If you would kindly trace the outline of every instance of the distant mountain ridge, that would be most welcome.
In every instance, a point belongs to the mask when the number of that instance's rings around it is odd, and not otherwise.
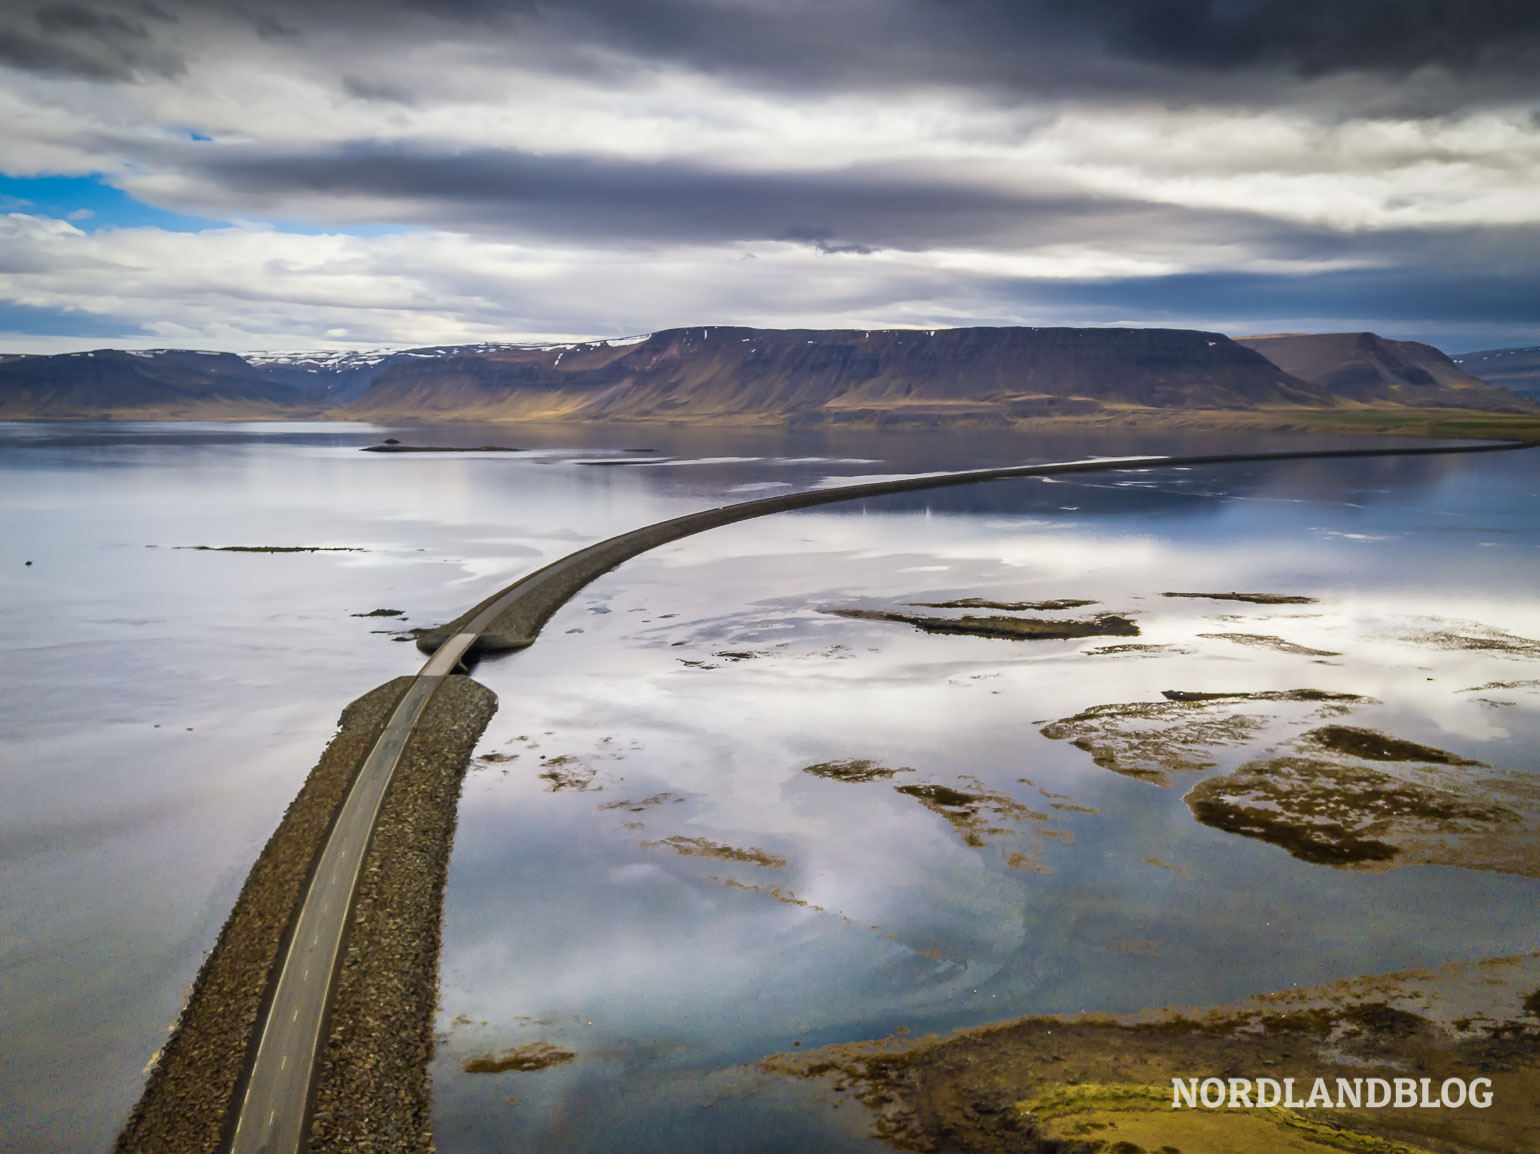
[[[394,365],[340,414],[378,419],[408,415],[531,420],[612,419],[683,419],[706,422],[781,420],[797,423],[929,423],[1085,415],[1119,407],[1244,410],[1267,406],[1333,406],[1331,394],[1292,376],[1220,334],[1168,329],[974,328],[926,330],[772,330],[730,327],[670,329],[637,340],[497,350]]]
[[[260,418],[280,416],[305,405],[301,392],[263,372],[235,354],[181,350],[99,351],[48,356],[24,356],[0,362],[0,417],[75,419],[136,414],[173,419],[249,417]]]
[[[1285,334],[1236,338],[1237,342],[1257,351],[1284,370],[1348,400],[1366,403],[1386,402],[1420,408],[1476,409],[1491,412],[1530,412],[1529,402],[1468,372],[1435,347],[1417,342],[1390,340],[1368,332],[1316,334]]]
[[[1531,400],[1540,400],[1540,346],[1477,351],[1453,356],[1451,360],[1464,370],[1498,386],[1504,387]]]
[[[928,330],[779,330],[712,326],[670,330],[629,338],[545,345],[483,344],[400,350],[236,354],[162,350],[0,358],[0,418],[245,419],[282,416],[377,420],[653,420],[731,423],[923,425],[1014,423],[1046,417],[1115,420],[1152,412],[1286,413],[1292,409],[1332,410],[1384,404],[1536,413],[1527,401],[1469,375],[1432,347],[1359,334],[1241,338],[1180,329],[983,327]]]

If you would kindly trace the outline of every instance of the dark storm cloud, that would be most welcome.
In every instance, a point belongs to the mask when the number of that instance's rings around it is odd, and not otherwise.
[[[410,106],[417,103],[411,93],[394,85],[382,83],[351,75],[344,75],[341,80],[342,90],[348,95],[356,99],[374,102],[392,103]]]
[[[174,23],[174,17],[152,5],[134,6],[118,10],[74,4],[49,4],[13,14],[0,32],[0,65],[46,74],[76,76],[94,80],[125,81],[146,75],[177,76],[185,67],[180,57],[154,43],[146,19],[159,23]]]
[[[1297,81],[1361,72],[1390,83],[1427,66],[1444,70],[1438,99],[1460,104],[1463,86],[1484,94],[1528,84],[1540,59],[1540,5],[1531,0],[836,0],[790,4],[773,0],[244,0],[159,0],[174,12],[206,21],[223,19],[298,44],[311,32],[343,32],[364,43],[467,39],[491,50],[505,47],[510,64],[624,73],[627,68],[665,63],[770,87],[896,88],[932,84],[1043,94],[1138,93],[1247,101],[1272,98]],[[13,66],[120,79],[154,68],[142,20],[165,9],[132,0],[96,0],[95,5],[55,4],[33,9],[33,20],[13,19],[0,58]]]
[[[829,253],[868,253],[879,247],[915,251],[956,245],[998,249],[1109,237],[1159,236],[1165,245],[1231,239],[1261,241],[1282,230],[1297,248],[1330,248],[1326,234],[1245,214],[1098,197],[1005,191],[941,177],[920,167],[876,164],[813,172],[740,172],[681,161],[646,162],[586,156],[554,156],[507,149],[451,152],[425,145],[410,147],[357,142],[320,151],[297,153],[263,149],[179,149],[178,167],[215,185],[221,196],[248,197],[271,215],[289,215],[295,206],[336,220],[384,209],[390,220],[455,230],[590,242],[720,243],[789,240]]]
[[[1402,75],[1429,65],[1464,71],[1480,68],[1525,66],[1540,45],[1540,8],[1530,0],[1034,0],[928,0],[977,29],[994,28],[1018,38],[1030,38],[1034,29],[1046,25],[1083,30],[1116,54],[1178,67],[1226,70],[1274,63],[1306,77],[1356,69]]]
[[[1532,269],[1452,271],[1446,267],[1407,267],[1337,270],[1299,275],[1217,272],[1101,281],[1021,282],[1014,294],[1021,300],[1052,303],[1060,307],[1086,307],[1154,320],[1162,317],[1226,316],[1233,324],[1279,317],[1368,318],[1390,327],[1433,322],[1446,325],[1469,322],[1520,327],[1540,324],[1540,273]]]

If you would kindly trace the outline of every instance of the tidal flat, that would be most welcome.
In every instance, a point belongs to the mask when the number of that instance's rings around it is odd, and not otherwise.
[[[1383,871],[1305,861],[1277,842],[1198,821],[1184,797],[1255,764],[1306,758],[1436,789],[1532,781],[1540,738],[1537,465],[1513,455],[1150,471],[902,496],[743,523],[671,545],[600,578],[550,621],[535,647],[476,667],[502,703],[466,780],[445,899],[431,1122],[441,1150],[861,1150],[886,1148],[867,1108],[760,1066],[765,1056],[1040,1017],[1231,1004],[1250,995],[1530,951],[1540,882],[1525,873],[1415,857]],[[447,620],[521,573],[617,531],[765,491],[966,465],[1213,447],[1172,441],[651,431],[667,461],[626,469],[584,469],[577,462],[618,458],[636,434],[519,430],[520,454],[358,453],[388,434],[412,444],[483,445],[507,435],[473,429],[116,427],[95,434],[28,426],[4,446],[8,597],[33,611],[4,625],[32,672],[1,708],[17,754],[5,771],[15,805],[0,828],[8,1048],[0,1111],[26,1151],[109,1142],[249,866],[352,696],[415,667],[415,655],[352,614],[387,605],[418,626]],[[823,612],[826,608],[1092,620],[1079,601],[1136,624],[1139,636],[1002,640]],[[165,548],[191,543],[346,545],[366,552],[263,555]],[[1141,755],[1142,726],[1213,726],[1160,754]],[[1205,635],[1273,636],[1330,659]],[[1417,747],[1476,764],[1360,756]],[[1219,800],[1271,812],[1273,801],[1230,785]],[[1204,589],[1313,601],[1165,597]],[[1460,803],[1526,812],[1513,791]],[[1495,821],[1482,852],[1524,843]],[[1349,828],[1404,850],[1409,834]],[[1110,705],[1151,716],[1096,715]]]

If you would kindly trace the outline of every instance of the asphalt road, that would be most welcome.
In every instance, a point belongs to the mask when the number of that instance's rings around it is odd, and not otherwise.
[[[397,706],[359,772],[324,847],[294,927],[261,1034],[230,1149],[235,1154],[275,1154],[302,1150],[309,1093],[321,1030],[360,869],[387,786],[413,728],[434,692],[456,665],[475,636],[466,633],[451,639],[427,662]]]
[[[291,941],[276,982],[229,1146],[230,1154],[295,1154],[304,1149],[310,1092],[322,1029],[361,867],[384,795],[412,730],[436,689],[461,663],[487,630],[501,630],[504,650],[531,644],[545,620],[584,586],[623,561],[662,544],[718,526],[786,510],[914,490],[1023,477],[1251,461],[1481,452],[1537,447],[1521,442],[1452,447],[1104,459],[957,472],[854,485],[750,501],[676,518],[611,538],[550,564],[494,594],[430,640],[434,651],[397,707],[365,761],[330,833],[293,928]]]

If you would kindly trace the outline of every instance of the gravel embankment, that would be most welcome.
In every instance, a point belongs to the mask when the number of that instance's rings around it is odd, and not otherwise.
[[[363,869],[318,1066],[309,1149],[313,1154],[345,1150],[423,1154],[432,1150],[428,1065],[432,1057],[443,893],[462,779],[475,745],[497,706],[495,694],[467,677],[452,676],[436,692],[414,730],[383,803]]]
[[[340,727],[256,861],[232,911],[196,979],[186,1005],[114,1147],[121,1154],[215,1154],[219,1146],[286,931],[333,818],[369,748],[413,678],[403,676],[374,689],[346,707],[339,722]]]

